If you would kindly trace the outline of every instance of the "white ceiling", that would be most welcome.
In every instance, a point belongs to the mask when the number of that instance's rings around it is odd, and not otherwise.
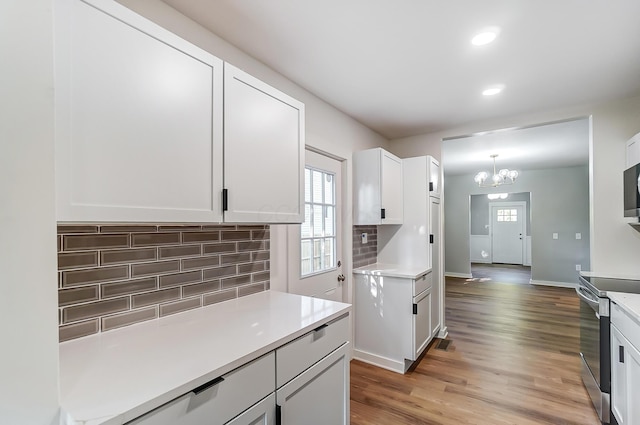
[[[597,102],[640,93],[640,0],[335,0],[313,1],[286,0],[163,0],[239,48],[389,139],[441,130],[464,123]],[[470,44],[471,37],[486,26],[498,26],[501,30],[498,40],[486,46],[476,47]],[[483,97],[480,92],[488,85],[501,83],[506,86],[504,92],[492,98]]]
[[[442,161],[445,166],[444,171],[446,175],[473,174],[482,171],[492,172],[493,162],[489,155],[497,154],[496,169],[506,168],[520,171],[532,169],[554,168],[589,164],[589,119],[585,118],[576,120],[556,123],[520,129],[508,129],[460,138],[445,140],[442,147]]]

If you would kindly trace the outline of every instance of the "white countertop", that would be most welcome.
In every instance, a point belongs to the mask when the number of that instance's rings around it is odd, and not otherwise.
[[[393,264],[388,264],[377,263],[357,268],[352,271],[355,274],[376,275],[390,277],[406,278],[415,279],[431,271],[430,268],[415,266],[404,266]]]
[[[348,304],[272,291],[267,291],[103,333],[60,343],[60,381],[61,405],[67,416],[67,424],[98,425],[122,424],[258,357],[349,311],[352,307]]]
[[[626,312],[637,322],[640,324],[640,294],[623,293],[619,292],[615,292],[607,291],[607,297],[618,305]]]

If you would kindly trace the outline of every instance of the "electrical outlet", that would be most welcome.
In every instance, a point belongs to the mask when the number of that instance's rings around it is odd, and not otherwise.
[[[576,270],[577,271],[581,271],[581,266],[580,264],[576,264],[575,268]]]
[[[553,239],[556,240],[560,237],[559,236],[558,233],[553,233],[552,236]]]
[[[368,233],[362,233],[361,236],[361,242],[362,244],[366,244],[368,243],[367,234]]]
[[[582,238],[581,235],[582,237],[581,233],[576,233],[575,236],[576,240],[580,240]]]

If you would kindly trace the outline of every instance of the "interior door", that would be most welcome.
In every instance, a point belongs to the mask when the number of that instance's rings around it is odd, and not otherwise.
[[[341,173],[342,165],[340,161],[318,153],[307,150],[304,178],[304,189],[305,212],[303,225],[288,225],[288,291],[293,293],[338,301],[342,301],[344,276],[342,272],[342,208]]]
[[[491,216],[492,263],[517,264],[523,265],[523,244],[526,238],[524,206],[520,204],[490,204]]]

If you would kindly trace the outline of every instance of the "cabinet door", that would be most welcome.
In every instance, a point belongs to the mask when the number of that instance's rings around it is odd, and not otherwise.
[[[626,168],[629,168],[639,163],[640,163],[640,133],[634,136],[627,142],[626,147]]]
[[[185,222],[194,221],[221,222],[223,69],[222,61],[112,1],[94,0],[57,0],[55,4],[55,36],[56,180],[57,220],[70,222],[93,221],[142,221]]]
[[[430,311],[431,307],[431,294],[430,289],[415,297],[413,307],[413,333],[414,337],[413,342],[413,352],[410,360],[416,360],[427,346],[431,339],[432,334],[431,327],[431,315]]]
[[[384,218],[381,220],[381,224],[402,224],[403,220],[403,171],[401,159],[381,149],[381,207],[385,212]]]
[[[276,391],[278,424],[285,425],[332,425],[349,424],[349,342],[340,347],[284,386]]]
[[[638,402],[638,394],[640,394],[640,353],[636,347],[624,336],[616,326],[611,325],[611,351],[611,409],[619,425],[631,425],[640,423],[640,405]],[[634,332],[640,332],[634,323],[633,328],[626,327]]]
[[[299,102],[225,62],[224,131],[224,183],[227,199],[224,220],[228,222],[295,223],[303,223],[304,148],[305,144],[304,105]]]
[[[620,332],[615,326],[611,326],[611,410],[617,420],[619,425],[625,425],[629,423],[627,419],[627,382],[626,365],[624,361],[624,352],[626,348],[626,344]]]
[[[275,422],[275,393],[273,393],[234,419],[228,422],[224,425],[273,425]]]
[[[633,345],[629,344],[625,361],[627,365],[627,424],[640,424],[640,351]]]
[[[440,169],[439,162],[432,157],[428,156],[429,171],[428,175],[429,181],[429,196],[436,197],[440,198],[441,192],[440,173]]]
[[[432,288],[431,318],[432,336],[435,336],[441,326],[441,307],[443,303],[441,301],[443,294],[442,273],[440,269],[441,244],[440,237],[440,229],[441,225],[440,218],[440,198],[429,197],[429,215],[430,219],[429,232],[433,237],[430,245],[430,253],[432,269]]]

